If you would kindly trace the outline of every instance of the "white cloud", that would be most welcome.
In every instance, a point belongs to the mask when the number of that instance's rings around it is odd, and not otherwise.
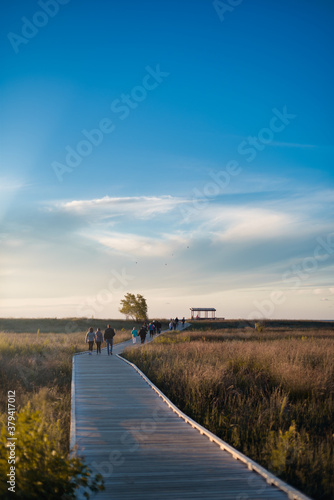
[[[106,196],[102,198],[89,200],[75,200],[68,202],[62,202],[56,205],[54,209],[80,215],[87,215],[103,219],[104,218],[128,215],[137,219],[148,219],[157,215],[164,214],[173,210],[181,204],[187,203],[187,201],[181,198],[177,198],[170,196],[148,197],[149,196],[135,197],[112,197]]]
[[[251,297],[261,293],[255,287],[266,286],[270,295],[271,290],[287,288],[281,277],[295,265],[300,266],[304,257],[313,255],[317,236],[329,233],[325,222],[313,208],[321,205],[321,197],[330,200],[331,192],[326,190],[322,195],[289,197],[281,200],[271,196],[255,200],[252,196],[211,198],[201,209],[195,210],[190,223],[182,224],[181,207],[193,207],[192,200],[186,197],[156,196],[103,197],[84,200],[61,200],[49,204],[49,210],[40,210],[22,215],[19,222],[14,219],[8,222],[2,245],[7,269],[20,269],[15,273],[7,273],[2,280],[6,282],[4,297],[43,297],[63,297],[65,282],[67,294],[98,294],[108,281],[105,277],[107,266],[117,269],[125,268],[135,279],[131,284],[134,290],[152,290],[150,297],[155,297],[154,287],[164,285],[168,291],[163,303],[174,301],[177,287],[184,286],[184,295],[190,300],[192,294],[218,293],[212,301],[215,306],[221,292],[247,286],[246,296]],[[321,276],[320,265],[316,275],[308,277],[308,283],[302,283],[299,290],[293,292],[294,302],[320,299],[326,296],[333,297],[334,289],[328,287],[328,265]],[[59,309],[56,303],[40,304],[46,314]],[[60,299],[59,310],[76,311],[74,303],[63,304]],[[314,295],[313,290],[321,288],[327,292]],[[114,298],[118,305],[120,297]],[[197,305],[194,297],[192,305]],[[250,307],[254,308],[249,298]]]
[[[202,233],[206,231],[210,232],[214,240],[242,240],[265,239],[285,234],[289,231],[288,227],[293,221],[293,217],[285,213],[266,209],[262,209],[242,206],[236,207],[211,207],[210,210],[203,215],[205,219],[200,228]]]
[[[90,238],[98,242],[102,245],[118,253],[129,255],[136,257],[154,257],[170,255],[175,249],[178,246],[185,245],[185,240],[183,237],[175,235],[161,235],[155,238],[126,233],[127,234],[117,233],[113,233],[109,235],[86,235]]]

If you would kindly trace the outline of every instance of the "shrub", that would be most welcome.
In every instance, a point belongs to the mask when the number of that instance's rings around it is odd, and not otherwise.
[[[71,457],[66,453],[61,452],[57,443],[52,436],[50,425],[43,420],[41,412],[32,410],[29,402],[16,416],[15,447],[15,497],[19,499],[35,499],[46,498],[50,500],[62,498],[67,499],[75,498],[76,490],[81,487],[85,490],[84,496],[89,499],[89,494],[86,490],[96,492],[104,490],[103,480],[101,475],[92,476],[91,470],[85,465],[81,457]],[[0,475],[4,479],[9,472],[7,440],[7,433],[4,421],[0,436]],[[4,500],[13,498],[13,493],[8,490],[9,484],[4,481],[0,483],[0,496]]]

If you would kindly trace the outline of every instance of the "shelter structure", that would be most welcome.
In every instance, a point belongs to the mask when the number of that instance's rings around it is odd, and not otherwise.
[[[211,313],[210,315],[210,319],[215,319],[215,315],[216,309],[214,308],[190,308],[191,314],[191,319],[208,319],[209,317],[209,313]],[[204,314],[204,318],[202,317],[201,316],[202,311]]]

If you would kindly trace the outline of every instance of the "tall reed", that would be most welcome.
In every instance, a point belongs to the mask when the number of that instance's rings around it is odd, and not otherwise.
[[[133,362],[183,411],[223,439],[288,482],[316,499],[334,499],[334,401],[334,336],[332,330],[328,330],[321,336],[311,331],[303,332],[265,331],[259,339],[258,333],[240,332],[241,340],[235,331],[185,332],[179,335],[169,334],[140,349],[127,349],[124,356]]]

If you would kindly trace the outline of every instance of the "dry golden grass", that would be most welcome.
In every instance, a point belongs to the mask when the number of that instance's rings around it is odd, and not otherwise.
[[[245,329],[238,331],[234,330],[200,331],[167,334],[141,349],[126,349],[125,357],[135,363],[176,404],[186,413],[247,455],[271,470],[276,474],[314,498],[329,499],[334,498],[334,399],[334,334],[332,329],[299,331],[266,328],[260,333]]]
[[[5,332],[0,333],[0,404],[2,409],[7,406],[7,390],[16,390],[16,401],[18,411],[30,401],[34,409],[42,411],[42,415],[46,422],[54,424],[51,428],[56,432],[55,438],[63,452],[68,450],[69,443],[72,361],[72,357],[75,352],[87,351],[85,340],[86,330],[74,333],[57,333],[62,327],[53,319],[53,332],[45,333],[21,333]],[[123,328],[123,332],[116,330],[115,344],[131,338],[130,331]],[[95,322],[91,321],[92,326],[96,327]]]

